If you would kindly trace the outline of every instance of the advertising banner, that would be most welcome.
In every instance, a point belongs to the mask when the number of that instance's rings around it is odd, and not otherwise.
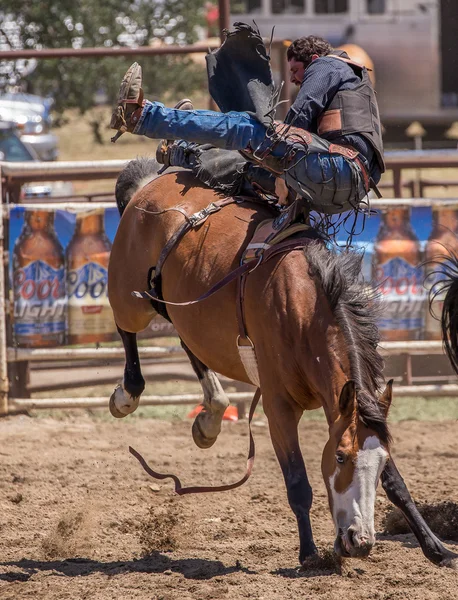
[[[51,347],[69,344],[88,344],[114,341],[119,339],[108,300],[107,287],[108,263],[112,244],[119,220],[117,208],[98,208],[80,211],[60,210],[16,206],[10,209],[9,228],[9,267],[12,313],[12,343],[20,347]],[[174,334],[173,326],[158,315],[141,337],[151,337]]]
[[[13,344],[22,347],[50,347],[68,344],[89,344],[119,340],[107,295],[107,270],[110,251],[119,220],[118,210],[114,207],[77,210],[36,209],[31,205],[11,207],[9,222],[9,265]],[[428,289],[442,277],[440,265],[424,266],[423,261],[440,256],[439,262],[446,261],[446,247],[458,254],[458,210],[446,207],[433,209],[396,207],[366,218],[363,232],[354,238],[354,246],[364,251],[363,274],[366,281],[379,287],[385,307],[379,325],[384,340],[440,339],[439,322],[430,316],[428,308]],[[172,325],[157,315],[141,337],[176,335]],[[440,315],[443,299],[438,296],[433,307],[435,315]],[[346,234],[342,231],[339,238],[344,241]]]
[[[363,275],[365,280],[378,288],[384,306],[383,314],[378,323],[382,339],[395,341],[416,340],[441,340],[440,322],[430,315],[429,308],[428,295],[432,285],[443,277],[441,266],[447,256],[447,248],[456,252],[458,248],[458,242],[455,236],[458,232],[458,213],[456,209],[419,207],[410,208],[402,207],[393,207],[366,218],[363,232],[355,238],[355,246],[364,250]],[[433,304],[433,314],[440,316],[442,309],[442,298],[438,296]],[[432,258],[440,264],[427,264]]]

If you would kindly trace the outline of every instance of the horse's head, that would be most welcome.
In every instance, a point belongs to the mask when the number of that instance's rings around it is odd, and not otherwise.
[[[336,530],[335,550],[338,555],[348,557],[366,557],[375,543],[374,514],[377,484],[389,456],[389,438],[386,419],[392,397],[392,379],[388,384],[378,403],[366,396],[369,401],[365,403],[363,408],[364,396],[358,407],[355,384],[351,379],[342,388],[339,401],[339,416],[330,427],[329,438],[323,453],[322,470],[328,493],[329,502]],[[361,413],[362,408],[366,413],[373,411],[372,419]]]

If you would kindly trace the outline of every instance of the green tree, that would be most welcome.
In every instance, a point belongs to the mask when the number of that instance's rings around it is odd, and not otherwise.
[[[204,0],[105,0],[98,2],[89,0],[2,0],[0,19],[0,44],[4,47],[38,49],[42,48],[131,47],[144,46],[152,43],[189,44],[197,41],[197,27],[204,22],[203,8]],[[107,95],[108,102],[114,103],[122,76],[135,57],[104,57],[100,58],[39,59],[36,68],[22,77],[21,86],[30,92],[53,97],[55,101],[54,108],[58,115],[68,108],[77,108],[83,113],[94,105],[96,91]],[[206,76],[204,70],[185,55],[169,56],[142,56],[138,60],[143,66],[145,95],[155,100],[168,95],[190,94],[194,89],[206,86]]]

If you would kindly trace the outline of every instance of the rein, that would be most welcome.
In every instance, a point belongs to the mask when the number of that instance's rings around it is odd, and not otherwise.
[[[311,239],[302,239],[286,240],[267,250],[257,258],[247,262],[232,271],[203,294],[196,299],[183,302],[179,302],[167,301],[158,297],[154,287],[147,291],[140,292],[133,290],[132,295],[137,298],[150,299],[166,305],[183,306],[189,306],[200,302],[210,297],[230,283],[243,275],[246,275],[253,271],[262,263],[266,262],[278,254],[305,247]]]
[[[153,478],[161,480],[171,478],[175,484],[175,492],[179,495],[183,495],[195,493],[209,493],[229,491],[239,487],[247,481],[251,474],[254,462],[255,452],[255,444],[251,428],[251,424],[253,416],[261,395],[261,391],[258,387],[251,403],[248,422],[249,432],[249,447],[246,471],[243,477],[234,483],[216,486],[193,486],[183,487],[180,480],[176,475],[159,473],[151,469],[141,454],[133,448],[129,446],[129,451],[140,463],[145,472]]]

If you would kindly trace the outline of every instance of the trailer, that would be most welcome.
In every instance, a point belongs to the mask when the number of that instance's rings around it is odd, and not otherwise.
[[[291,40],[311,34],[327,38],[334,47],[346,44],[355,44],[362,47],[373,60],[376,78],[376,87],[382,120],[388,138],[393,137],[398,129],[404,134],[404,128],[413,121],[420,121],[429,133],[434,132],[435,137],[443,137],[454,121],[458,121],[458,67],[455,49],[458,26],[458,11],[454,0],[231,0],[231,24],[242,20],[248,22],[255,21],[264,36],[268,36],[274,26],[274,39]]]

